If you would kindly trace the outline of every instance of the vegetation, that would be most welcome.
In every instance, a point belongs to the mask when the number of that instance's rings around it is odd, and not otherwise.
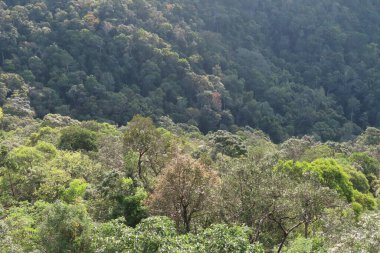
[[[264,131],[277,143],[294,136],[312,135],[322,140],[348,141],[370,126],[380,127],[378,95],[379,42],[379,7],[374,0],[359,2],[353,0],[283,1],[238,0],[233,2],[222,0],[195,1],[181,0],[150,1],[146,0],[62,1],[40,0],[4,0],[0,6],[0,103],[5,112],[26,115],[33,114],[32,105],[38,118],[50,113],[58,113],[82,120],[94,119],[124,125],[137,113],[157,119],[168,114],[174,121],[196,126],[204,133],[218,129],[236,131],[237,126],[250,126]]]
[[[202,252],[206,253],[233,252],[306,252],[377,252],[380,247],[380,128],[379,78],[380,9],[376,1],[332,0],[311,1],[209,0],[67,0],[0,0],[0,253],[43,252],[103,253],[124,252]]]
[[[220,131],[204,135],[197,129],[184,124],[176,124],[167,118],[161,118],[159,127],[151,119],[136,115],[125,128],[93,121],[78,121],[58,115],[48,115],[42,120],[5,112],[1,120],[0,219],[0,234],[1,252],[211,252],[301,252],[334,252],[363,250],[367,252],[376,252],[379,242],[374,229],[379,227],[378,210],[380,182],[378,144],[374,144],[377,134],[372,128],[352,142],[321,142],[309,136],[291,139],[276,145],[262,132],[246,128],[234,133]]]

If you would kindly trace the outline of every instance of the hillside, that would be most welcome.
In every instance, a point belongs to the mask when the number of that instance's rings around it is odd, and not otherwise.
[[[4,107],[7,98],[29,100],[39,118],[49,113],[57,113],[81,120],[93,119],[122,125],[127,123],[136,114],[150,116],[156,121],[162,116],[170,116],[174,121],[196,126],[204,133],[221,129],[233,131],[245,126],[263,130],[277,143],[293,136],[312,135],[321,140],[350,140],[368,127],[380,125],[379,82],[378,84],[380,25],[379,6],[376,1],[332,0],[313,1],[309,0],[238,0],[234,1],[198,0],[101,0],[42,1],[8,0],[0,2],[0,103]],[[11,78],[8,74],[18,74]]]
[[[0,253],[233,253],[304,253],[379,252],[380,244],[380,74],[380,5],[374,0],[234,0],[0,0]]]

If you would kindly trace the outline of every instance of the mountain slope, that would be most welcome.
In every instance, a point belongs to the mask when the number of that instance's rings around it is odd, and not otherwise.
[[[200,1],[179,0],[165,1],[150,0],[62,1],[2,1],[0,9],[0,63],[2,95],[1,103],[18,96],[28,95],[39,118],[50,112],[68,115],[82,120],[95,119],[124,124],[137,113],[157,117],[167,114],[177,122],[185,122],[196,125],[204,132],[220,129],[234,130],[239,126],[247,125],[264,130],[277,142],[294,135],[313,134],[323,140],[350,139],[369,125],[380,126],[378,73],[379,65],[379,7],[374,0],[361,1],[325,0],[316,2],[311,0],[263,1],[256,0],[218,1],[214,0]],[[7,73],[16,73],[23,78],[22,84],[14,86]],[[27,91],[20,94],[20,85]]]

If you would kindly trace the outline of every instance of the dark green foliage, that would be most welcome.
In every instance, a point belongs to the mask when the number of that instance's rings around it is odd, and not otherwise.
[[[146,209],[143,205],[142,202],[145,198],[145,194],[136,194],[134,195],[125,197],[122,201],[121,205],[124,207],[124,211],[123,209],[125,220],[127,225],[133,227],[137,225],[143,219],[147,217],[147,213]]]
[[[75,150],[93,151],[97,151],[96,140],[96,134],[93,132],[89,130],[83,128],[79,126],[71,126],[62,130],[62,131],[59,144],[59,148],[67,150],[77,151]]]
[[[247,149],[240,137],[236,135],[234,135],[226,131],[225,131],[220,130],[216,132],[209,135],[209,138],[211,142],[214,149],[213,152],[215,156],[218,153],[223,153],[221,154],[227,155],[231,157],[239,157],[244,155],[247,153]]]
[[[378,252],[380,241],[380,217],[378,207],[380,200],[380,130],[380,67],[380,7],[376,0],[282,0],[100,0],[4,0],[0,5],[0,253],[43,252],[102,253],[125,252],[137,253],[208,252],[284,252]],[[181,156],[187,163],[178,163]]]
[[[27,92],[38,117],[51,113],[69,115],[82,120],[97,119],[126,124],[136,113],[158,117],[168,115],[178,122],[195,124],[203,132],[220,129],[232,130],[237,125],[259,128],[269,134],[274,141],[279,142],[291,136],[312,134],[323,140],[351,139],[369,125],[380,126],[378,94],[379,50],[379,7],[372,1],[358,2],[336,0],[308,1],[265,1],[255,0],[221,1],[211,0],[206,2],[178,0],[170,1],[75,1],[7,1],[0,8],[0,68],[3,73],[0,79],[0,105],[12,97],[5,109],[32,116],[24,97],[12,98],[13,92],[21,89],[23,80],[31,89]],[[12,100],[23,107],[10,107]]]
[[[142,202],[147,198],[147,193],[141,188],[135,188],[133,185],[133,180],[129,178],[121,178],[120,173],[111,172],[110,174],[106,175],[103,179],[100,190],[101,190],[104,196],[111,200],[115,201],[112,206],[112,218],[124,217],[127,225],[133,227],[137,225],[142,219],[147,217],[147,211]]]

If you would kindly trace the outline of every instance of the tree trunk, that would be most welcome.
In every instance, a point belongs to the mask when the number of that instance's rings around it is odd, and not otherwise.
[[[307,238],[308,238],[308,232],[309,224],[310,223],[306,222],[304,224],[304,237]]]
[[[185,227],[185,232],[188,233],[190,232],[190,225],[191,217],[188,217],[187,207],[183,206],[183,209],[182,216]]]
[[[255,235],[254,240],[254,242],[257,242],[259,239],[259,237],[261,233],[261,228],[264,221],[264,218],[261,218],[258,225],[257,226]]]
[[[288,236],[288,233],[284,233],[284,235],[280,243],[277,253],[280,253]]]
[[[143,153],[139,153],[138,166],[138,175],[140,180],[142,180],[142,159]]]
[[[15,198],[15,192],[13,182],[10,174],[8,171],[8,176],[11,190],[13,198],[14,196]]]

